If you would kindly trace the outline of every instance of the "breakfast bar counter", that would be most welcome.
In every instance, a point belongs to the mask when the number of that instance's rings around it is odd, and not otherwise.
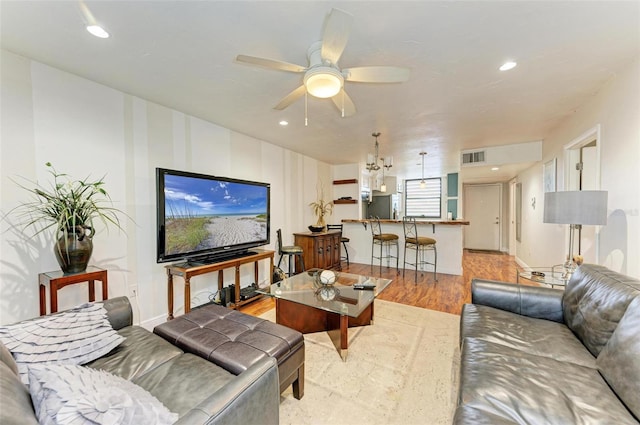
[[[438,273],[457,275],[462,275],[463,235],[463,226],[470,225],[469,221],[461,220],[426,220],[417,219],[418,231],[419,236],[426,236],[436,239],[438,252]],[[372,234],[368,219],[342,219],[343,235],[351,239],[347,246],[351,261],[363,264],[371,264]],[[393,233],[399,236],[399,260],[400,268],[403,268],[404,234],[402,220],[380,219],[382,233]]]

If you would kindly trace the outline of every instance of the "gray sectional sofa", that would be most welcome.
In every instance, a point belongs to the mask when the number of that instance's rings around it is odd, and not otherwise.
[[[554,289],[475,279],[472,283],[472,303],[464,306],[461,319],[461,370],[458,403],[454,419],[454,424],[638,424],[640,416],[640,281],[611,271],[601,266],[584,264],[577,269],[564,291]]]
[[[109,353],[86,365],[92,368],[104,370],[132,382],[148,391],[171,411],[178,414],[177,424],[277,424],[279,420],[279,398],[278,367],[275,359],[270,357],[261,359],[237,376],[198,356],[187,353],[158,336],[138,326],[132,326],[132,310],[127,298],[121,297],[104,301],[109,321],[114,329],[127,339]],[[13,357],[6,347],[0,344],[0,424],[38,424],[28,389],[20,380]]]

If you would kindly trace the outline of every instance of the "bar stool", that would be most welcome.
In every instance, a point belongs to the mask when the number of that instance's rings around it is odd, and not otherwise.
[[[369,221],[372,233],[372,252],[371,267],[373,272],[373,266],[374,258],[380,260],[380,273],[382,273],[382,259],[387,258],[387,268],[390,264],[390,259],[395,258],[396,260],[396,270],[399,275],[399,261],[398,256],[399,254],[398,235],[390,233],[382,233],[379,217],[371,218]],[[380,253],[379,257],[375,257],[375,248],[378,244],[380,248]],[[396,249],[396,255],[392,256],[391,249],[394,245]],[[383,257],[383,247],[386,247],[386,255]]]
[[[341,256],[341,260],[346,260],[348,267],[349,265],[349,257],[347,248],[346,243],[351,241],[348,237],[344,237],[343,230],[343,224],[326,224],[327,230],[340,230],[341,234],[341,242],[344,248],[344,251],[345,255]]]
[[[281,229],[277,229],[277,237],[278,253],[280,256],[277,266],[279,268],[282,260],[285,255],[288,256],[288,269],[289,271],[288,276],[292,276],[292,256],[294,256],[294,264],[297,257],[300,261],[301,267],[301,271],[305,271],[304,260],[303,255],[303,251],[302,247],[294,245],[288,246],[282,246],[282,240]]]
[[[424,265],[426,264],[434,266],[434,281],[437,281],[436,267],[437,261],[437,257],[436,240],[429,237],[418,237],[416,221],[414,217],[405,217],[403,220],[403,224],[405,240],[404,253],[403,278],[404,276],[406,263],[415,267],[415,273],[414,282],[417,283],[417,275],[418,265],[420,265],[422,271],[424,272]],[[415,250],[415,263],[407,262],[407,249],[411,249]],[[426,261],[425,256],[426,251],[430,251],[431,249],[434,253],[434,258],[433,262]]]

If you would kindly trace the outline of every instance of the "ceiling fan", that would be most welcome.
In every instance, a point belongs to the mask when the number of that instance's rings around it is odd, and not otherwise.
[[[334,104],[341,112],[343,117],[353,115],[356,111],[355,105],[344,89],[344,81],[370,83],[398,83],[407,81],[409,77],[409,69],[395,66],[372,66],[358,67],[339,69],[338,62],[347,44],[353,18],[352,14],[333,8],[325,19],[322,40],[314,43],[309,47],[307,54],[309,63],[307,67],[277,60],[244,55],[237,55],[236,61],[272,69],[296,73],[304,73],[303,84],[284,97],[273,109],[280,110],[285,109],[306,93],[319,98],[331,98]]]

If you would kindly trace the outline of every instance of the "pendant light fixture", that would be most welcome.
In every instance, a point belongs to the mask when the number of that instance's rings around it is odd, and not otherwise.
[[[425,189],[426,187],[426,182],[424,178],[424,158],[426,154],[427,156],[427,152],[426,152],[423,151],[418,154],[421,155],[422,159],[422,179],[420,183],[420,187],[421,189]]]
[[[382,182],[380,191],[382,192],[386,192],[387,186],[386,188],[385,177],[385,168],[388,172],[393,165],[393,157],[385,157],[387,158],[382,158],[383,166],[382,170],[383,170],[382,178]]]
[[[372,134],[372,136],[375,137],[374,154],[368,154],[366,166],[366,169],[371,172],[372,171],[377,171],[381,168],[378,164],[379,158],[378,160],[379,148],[378,138],[381,133],[377,132]]]

